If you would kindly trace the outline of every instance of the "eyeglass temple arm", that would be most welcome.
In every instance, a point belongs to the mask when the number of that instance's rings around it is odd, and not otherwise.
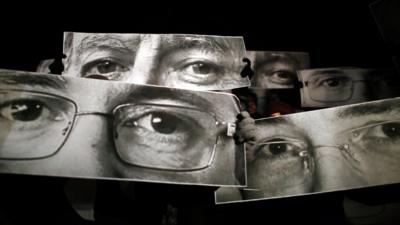
[[[340,145],[320,145],[314,146],[314,148],[329,147],[331,147],[338,148],[342,154],[345,153],[355,161],[358,163],[360,163],[360,162],[359,158],[358,160],[354,153],[350,148],[350,145],[348,144],[342,144]]]

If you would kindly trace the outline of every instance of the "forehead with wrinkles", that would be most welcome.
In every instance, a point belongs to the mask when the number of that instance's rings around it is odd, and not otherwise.
[[[206,48],[212,49],[218,52],[222,52],[244,56],[245,52],[243,39],[239,37],[225,37],[219,36],[197,35],[171,34],[118,34],[108,33],[110,34],[102,33],[95,34],[87,33],[76,33],[68,32],[64,34],[64,51],[68,56],[72,54],[73,49],[78,52],[90,47],[100,47],[104,44],[110,45],[116,47],[134,50],[138,47],[143,40],[151,38],[158,39],[164,47],[170,47],[177,46],[182,49],[199,46]]]

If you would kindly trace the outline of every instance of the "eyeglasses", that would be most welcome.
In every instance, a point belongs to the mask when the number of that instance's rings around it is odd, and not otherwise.
[[[298,182],[305,185],[311,182],[314,172],[314,160],[312,156],[312,153],[305,142],[292,139],[285,140],[280,138],[268,141],[256,142],[252,148],[252,156],[248,164],[248,177],[251,176],[248,187],[242,189],[245,193],[246,198],[257,198],[263,196],[265,190],[259,189],[259,186],[253,186],[252,181],[260,179],[266,179],[266,183],[270,184],[271,191],[285,190],[286,189]]]
[[[162,104],[136,103],[117,105],[110,114],[98,112],[78,112],[77,104],[73,101],[64,97],[46,93],[16,90],[0,90],[0,159],[7,160],[31,160],[47,158],[57,154],[62,148],[72,130],[77,116],[94,115],[111,117],[113,126],[113,140],[117,154],[122,161],[130,165],[161,170],[188,171],[205,169],[211,165],[214,159],[218,137],[225,131],[227,136],[232,136],[235,130],[235,124],[218,121],[214,114],[192,107]]]
[[[304,84],[307,88],[309,93],[309,97],[313,100],[319,102],[338,102],[350,100],[352,98],[354,87],[354,83],[364,81],[363,79],[355,80],[348,76],[343,75],[331,74],[320,74],[322,75],[315,76],[309,80],[304,82]]]
[[[268,158],[275,161],[280,161],[283,163],[288,163],[292,164],[298,169],[304,170],[313,171],[314,167],[313,161],[306,143],[301,141],[293,140],[288,141],[274,141],[257,143],[255,147],[255,157],[263,157]]]

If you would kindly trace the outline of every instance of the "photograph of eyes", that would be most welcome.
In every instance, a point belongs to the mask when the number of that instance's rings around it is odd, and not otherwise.
[[[220,188],[215,195],[217,203],[222,203],[284,197],[314,193],[335,191],[396,183],[400,183],[400,98],[388,99],[300,113],[256,120],[254,127],[248,126],[238,127],[241,136],[247,131],[253,133],[252,141],[246,142],[247,178],[247,188]]]
[[[102,80],[5,70],[0,70],[0,173],[24,174],[99,179],[117,179],[152,182],[217,186],[243,186],[245,182],[245,168],[244,145],[237,145],[233,138],[236,116],[239,111],[238,101],[233,95],[225,93],[194,91],[146,85],[131,84],[122,82],[110,82]]]
[[[250,86],[249,78],[239,75],[246,64],[242,61],[246,54],[243,37],[176,34],[128,34],[106,33],[83,33],[65,32],[64,37],[64,53],[67,57],[64,61],[65,66],[64,75],[91,78],[100,76],[106,79],[138,84],[145,84],[193,90],[228,90],[243,87]]]
[[[251,80],[251,87],[267,89],[283,89],[294,88],[294,85],[297,80],[297,76],[296,71],[310,68],[309,67],[309,54],[304,52],[286,52],[264,51],[247,51],[247,56],[252,62],[252,69],[254,70],[254,74]]]
[[[372,100],[378,100],[400,96],[400,75],[396,73],[393,69],[374,69],[352,68],[326,68],[324,69],[316,69],[302,70],[298,71],[299,80],[302,82],[302,86],[300,90],[302,107],[331,107],[364,102]]]

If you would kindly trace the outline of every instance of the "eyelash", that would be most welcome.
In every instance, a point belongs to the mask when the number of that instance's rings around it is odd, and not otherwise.
[[[121,61],[119,58],[111,57],[102,57],[104,58],[100,58],[96,59],[84,64],[81,71],[81,76],[85,77],[93,74],[87,74],[90,70],[94,68],[95,66],[108,61],[113,63],[117,65],[122,67],[122,68],[126,69],[129,67],[122,62]]]
[[[255,157],[259,156],[261,154],[265,155],[265,157],[272,160],[275,159],[286,159],[290,157],[293,152],[290,150],[283,152],[279,154],[268,154],[261,150],[263,146],[259,146],[259,147],[255,149],[254,154]],[[290,140],[283,138],[276,137],[271,139],[261,141],[260,143],[266,143],[278,141],[290,141]]]

